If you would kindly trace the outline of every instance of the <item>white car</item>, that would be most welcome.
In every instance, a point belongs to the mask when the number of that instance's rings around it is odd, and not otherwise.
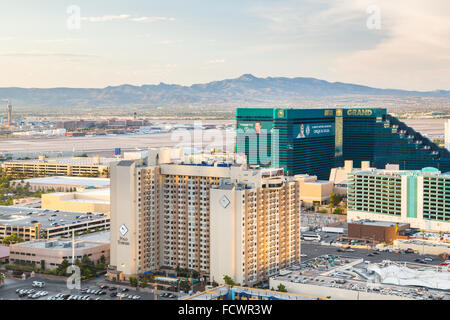
[[[33,281],[32,286],[35,287],[43,288],[45,285],[45,283],[41,281]]]

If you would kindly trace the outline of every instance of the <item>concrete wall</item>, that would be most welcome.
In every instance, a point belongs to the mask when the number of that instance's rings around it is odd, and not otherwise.
[[[450,254],[450,247],[437,247],[439,246],[434,247],[429,245],[421,245],[410,243],[406,243],[402,241],[394,241],[394,245],[400,248],[401,249],[405,250],[409,248],[416,250],[421,254],[424,253],[424,254],[437,255],[444,253]]]
[[[130,165],[121,165],[119,162],[111,166],[111,191],[110,189],[111,202],[111,265],[117,267],[117,270],[122,272],[126,275],[136,275],[138,272],[138,245],[137,241],[138,237],[137,232],[139,232],[138,228],[137,199],[137,182],[134,163]],[[127,229],[126,233],[123,234],[123,226]]]
[[[23,244],[15,244],[10,246],[10,263],[14,263],[14,260],[34,261],[37,267],[41,267],[41,260],[45,260],[45,270],[56,268],[63,261],[64,257],[71,263],[72,252],[72,248],[63,249],[41,248],[27,246]],[[104,255],[107,263],[109,261],[110,251],[110,245],[107,243],[94,243],[96,246],[75,248],[75,258],[81,259],[82,256],[92,254],[89,257],[90,260],[95,262],[99,261],[102,255]],[[86,242],[90,244],[94,242]]]
[[[95,197],[89,197],[89,196],[85,199],[81,197],[84,201],[72,201],[80,198],[77,193],[69,193],[65,194],[57,193],[51,194],[43,194],[41,208],[44,209],[57,210],[73,212],[80,212],[85,213],[89,212],[102,213],[109,214],[110,210],[110,203],[103,203],[97,202],[95,201],[99,200],[105,201],[101,198],[95,199]],[[109,202],[109,196],[107,201]]]
[[[236,244],[237,238],[235,224],[236,216],[235,212],[236,208],[236,202],[234,190],[211,189],[210,194],[210,206],[211,210],[210,215],[210,280],[215,281],[220,284],[224,283],[223,278],[226,274],[238,282],[237,268],[242,267],[236,263]],[[221,202],[222,197],[225,197],[231,202],[224,208]]]
[[[309,284],[295,283],[286,281],[275,280],[271,278],[269,282],[270,288],[277,288],[279,284],[283,284],[286,288],[289,293],[293,293],[306,295],[321,298],[325,298],[329,297],[336,300],[410,300],[404,297],[384,295],[376,293],[368,292],[361,292],[352,290],[315,285]]]
[[[413,218],[393,216],[388,215],[384,214],[377,214],[365,212],[348,210],[347,215],[347,220],[348,222],[365,219],[384,221],[403,223],[409,223],[412,228],[416,228],[423,229],[429,231],[437,231],[450,232],[450,222],[441,222],[429,220],[425,220],[417,218]]]

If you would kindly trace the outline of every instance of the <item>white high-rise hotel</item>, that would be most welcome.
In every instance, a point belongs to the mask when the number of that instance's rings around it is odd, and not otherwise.
[[[111,263],[108,274],[109,278],[126,278],[150,271],[174,269],[178,266],[197,271],[211,281],[223,282],[223,276],[227,275],[244,285],[251,285],[266,279],[280,270],[298,262],[300,258],[300,220],[299,181],[294,177],[284,177],[282,169],[262,168],[250,168],[236,160],[237,155],[215,155],[186,157],[177,149],[149,150],[147,156],[137,160],[123,160],[111,165]]]

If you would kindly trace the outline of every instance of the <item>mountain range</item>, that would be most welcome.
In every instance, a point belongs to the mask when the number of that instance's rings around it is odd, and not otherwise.
[[[146,85],[136,86],[127,84],[102,88],[50,88],[46,89],[9,87],[0,88],[0,99],[9,99],[13,105],[31,107],[35,106],[46,107],[84,107],[107,106],[156,106],[187,105],[255,105],[288,103],[294,103],[306,99],[312,99],[343,96],[380,96],[403,97],[433,97],[450,98],[450,91],[445,90],[427,91],[413,91],[390,89],[382,89],[348,83],[336,82],[330,82],[313,78],[297,77],[293,78],[279,77],[258,78],[250,74],[245,74],[237,78],[187,86],[161,83],[157,85]]]

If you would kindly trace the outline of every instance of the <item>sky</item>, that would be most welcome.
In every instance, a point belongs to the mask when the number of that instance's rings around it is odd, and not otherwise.
[[[392,88],[414,90],[450,90],[450,1],[446,0],[235,0],[145,0],[1,0],[0,8],[0,87],[84,87],[99,88],[124,84],[136,85],[166,83],[188,85],[233,78],[249,73],[259,77],[313,77],[325,80],[362,84],[380,88]]]

